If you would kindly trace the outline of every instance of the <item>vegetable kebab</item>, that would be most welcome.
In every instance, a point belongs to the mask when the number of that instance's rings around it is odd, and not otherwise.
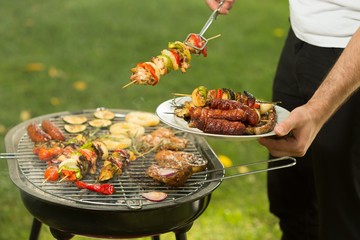
[[[155,86],[159,81],[161,76],[165,75],[171,71],[180,69],[182,73],[185,73],[188,68],[190,68],[191,54],[207,56],[207,50],[206,45],[204,48],[205,41],[197,34],[190,34],[188,38],[183,42],[177,41],[168,43],[168,49],[162,50],[160,55],[152,58],[151,61],[143,62],[138,63],[135,67],[131,69],[132,74],[130,78],[131,82],[123,87],[124,88],[128,86],[133,83],[140,85],[150,85]],[[202,50],[199,50],[193,47],[202,48]],[[221,35],[218,35],[210,39],[212,39]]]

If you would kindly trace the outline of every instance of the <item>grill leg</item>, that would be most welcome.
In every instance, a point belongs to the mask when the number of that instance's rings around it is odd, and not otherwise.
[[[32,224],[31,231],[30,235],[29,240],[38,240],[38,239],[40,232],[42,224],[40,221],[35,218],[33,218],[33,222]]]
[[[186,232],[182,232],[180,233],[176,233],[176,240],[187,240],[187,237]]]
[[[192,222],[191,224],[189,224],[186,226],[180,229],[175,232],[176,240],[187,240],[187,233],[191,228],[193,224]]]
[[[50,227],[51,234],[53,235],[55,239],[60,240],[69,240],[75,236],[73,234],[64,232]]]

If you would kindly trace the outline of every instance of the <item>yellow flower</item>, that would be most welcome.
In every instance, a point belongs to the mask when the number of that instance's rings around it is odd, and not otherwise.
[[[285,33],[283,28],[275,28],[273,31],[273,35],[278,38],[279,38],[283,37]]]
[[[238,166],[238,172],[240,173],[244,173],[249,172],[249,171],[248,167],[244,166],[240,166],[239,168]]]
[[[43,71],[45,68],[43,64],[41,63],[28,63],[27,65],[26,63],[25,69],[26,71],[31,72],[36,72]]]
[[[60,73],[57,68],[53,67],[50,67],[48,71],[49,76],[52,78],[58,78],[60,75]]]
[[[0,124],[0,134],[4,134],[6,131],[6,127],[4,125]]]
[[[73,86],[75,90],[80,91],[84,91],[87,87],[87,86],[86,82],[82,81],[78,81],[74,82]]]
[[[22,110],[20,113],[20,120],[23,121],[27,120],[31,118],[31,113],[27,110]]]
[[[60,105],[61,102],[59,98],[55,97],[52,97],[50,100],[51,105],[56,106]]]
[[[220,161],[224,166],[225,167],[231,167],[233,165],[232,161],[228,156],[222,155],[218,155],[218,157]]]

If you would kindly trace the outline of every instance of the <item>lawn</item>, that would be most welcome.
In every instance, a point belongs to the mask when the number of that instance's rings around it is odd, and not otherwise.
[[[271,83],[288,24],[288,7],[286,1],[266,0],[255,1],[247,0],[239,1],[228,16],[219,16],[206,34],[207,38],[221,33],[221,37],[208,42],[208,58],[193,56],[192,66],[187,73],[173,72],[162,78],[156,87],[133,85],[123,90],[122,88],[129,80],[130,70],[137,62],[146,61],[159,54],[169,41],[184,40],[189,32],[199,32],[210,13],[203,0],[168,1],[164,0],[149,1],[129,0],[78,0],[46,1],[42,0],[16,1],[0,1],[0,60],[0,101],[1,105],[0,124],[0,152],[6,151],[3,140],[8,130],[24,120],[44,114],[100,107],[141,110],[154,112],[160,103],[172,97],[172,92],[189,93],[197,86],[204,85],[210,88],[226,87],[239,91],[246,90],[263,99],[271,99]],[[194,224],[188,235],[189,239],[214,239],[232,240],[237,239],[256,240],[277,239],[280,235],[276,218],[269,214],[266,193],[266,174],[262,173],[224,181],[213,194],[209,207]],[[0,239],[28,239],[32,217],[22,205],[17,187],[10,181],[6,160],[0,160]],[[266,159],[268,152],[255,141],[243,142],[208,138],[210,145],[218,155],[226,155],[234,165]],[[52,239],[48,228],[43,226],[40,239]],[[171,233],[163,235],[162,239],[175,239]],[[74,239],[90,239],[77,235]]]

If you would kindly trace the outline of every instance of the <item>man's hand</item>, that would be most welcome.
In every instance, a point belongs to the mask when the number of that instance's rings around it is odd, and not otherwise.
[[[229,11],[232,7],[235,2],[235,0],[225,0],[224,4],[222,6],[219,11],[219,13],[225,15],[229,13]],[[205,0],[206,3],[212,11],[213,11],[218,8],[218,6],[221,0]]]
[[[305,104],[295,109],[290,113],[289,117],[282,122],[277,124],[274,129],[274,131],[277,136],[275,137],[259,138],[259,143],[265,146],[269,151],[271,155],[276,157],[285,156],[304,156],[309,147],[322,126],[319,121],[313,118],[313,116]]]

